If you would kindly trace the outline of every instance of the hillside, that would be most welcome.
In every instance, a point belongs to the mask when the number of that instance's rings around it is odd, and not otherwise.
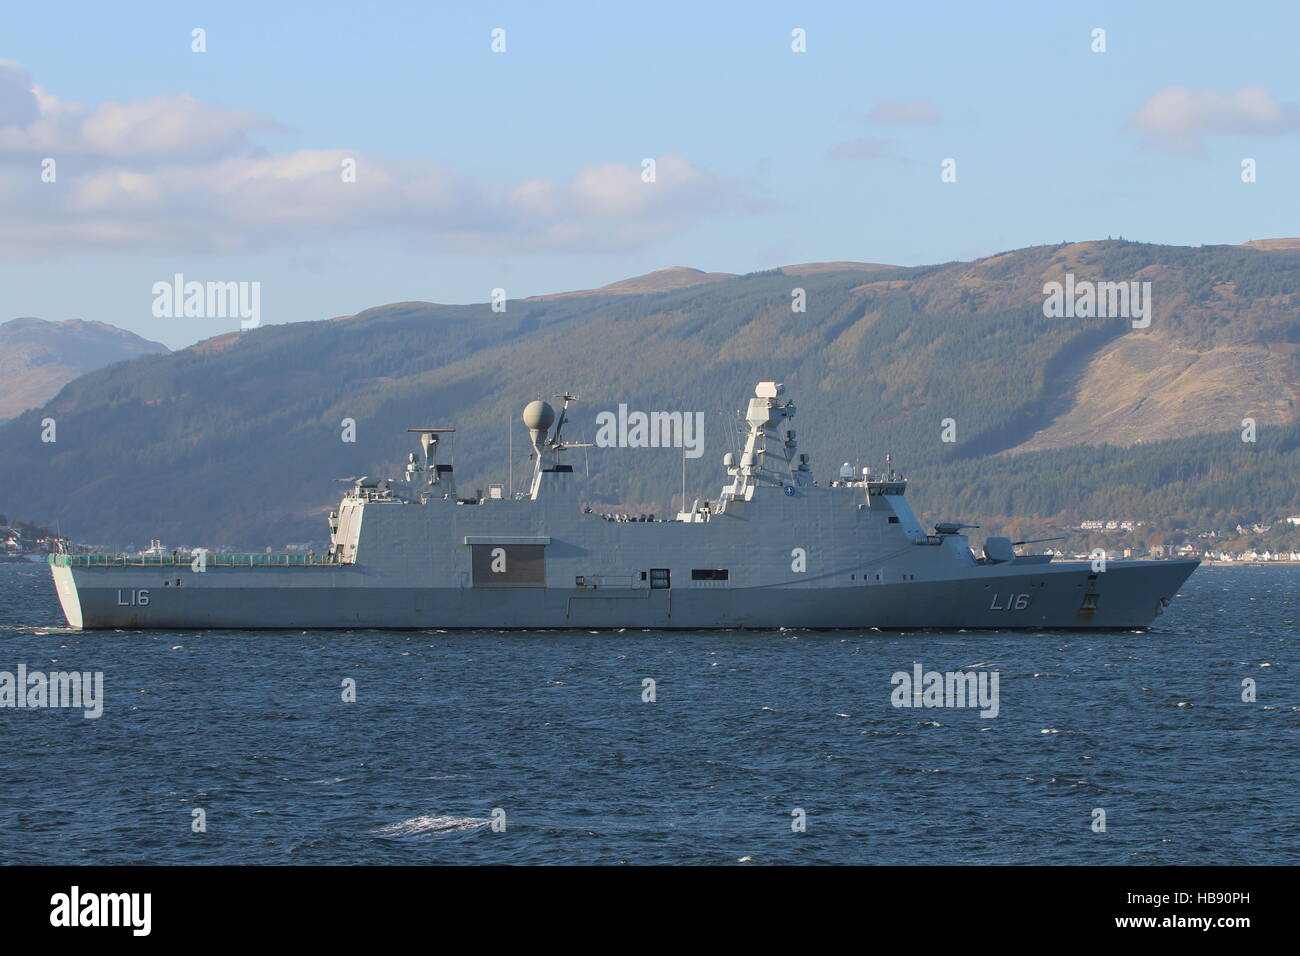
[[[688,464],[688,496],[717,494],[720,457],[737,445],[736,415],[758,379],[781,379],[800,408],[795,428],[822,479],[843,461],[880,466],[887,451],[901,470],[917,476],[913,506],[932,514],[1042,515],[1103,502],[1121,472],[1134,506],[1209,520],[1239,488],[1230,506],[1263,516],[1297,508],[1294,451],[1300,334],[1300,251],[1223,246],[1188,248],[1109,241],[1023,249],[972,262],[903,269],[850,263],[831,268],[793,267],[648,292],[610,292],[510,302],[505,314],[480,305],[396,304],[335,320],[266,327],[92,372],[69,384],[54,400],[0,428],[0,510],[40,516],[79,540],[118,545],[160,537],[169,543],[258,548],[323,538],[324,515],[338,498],[337,476],[399,474],[412,425],[456,425],[454,456],[462,489],[507,479],[507,429],[513,429],[516,485],[529,467],[519,409],[533,397],[577,393],[569,438],[593,440],[595,413],[626,403],[633,409],[703,411],[706,453]],[[573,454],[593,500],[665,513],[681,479],[681,453],[671,449],[593,449]],[[1155,311],[1151,328],[1136,331],[1123,319],[1044,318],[1042,289],[1069,270],[1081,279],[1152,280]],[[1258,445],[1240,442],[1240,421],[1250,415],[1261,427]],[[39,418],[58,419],[58,444],[39,443]],[[345,417],[357,422],[356,443],[339,440]],[[791,292],[805,289],[807,312],[791,312]],[[940,440],[944,418],[956,420],[956,443]]]
[[[1130,258],[1133,278],[1153,282],[1154,314],[1151,327],[1141,335],[1123,335],[1094,352],[1071,375],[1072,402],[1057,409],[1053,421],[1017,448],[1018,452],[1104,443],[1132,445],[1239,427],[1244,416],[1271,423],[1295,424],[1300,397],[1296,350],[1300,348],[1300,288],[1293,265],[1300,247],[1295,240],[1272,240],[1249,245],[1249,253],[1215,246],[1206,255],[1190,249],[1149,263]],[[1125,265],[1111,264],[1116,254],[1107,242],[1066,246],[1046,264],[1040,278],[1045,282],[1061,271],[1082,277],[1122,276]],[[1214,272],[1205,267],[1213,256]]]
[[[549,301],[580,296],[605,295],[637,295],[667,292],[738,278],[737,274],[718,272],[705,272],[695,268],[676,266],[618,281],[595,289],[556,293],[525,298],[524,302]],[[832,262],[817,262],[781,267],[773,271],[791,276],[810,275],[831,272],[868,272],[878,270],[894,270],[897,266],[857,262],[836,261]]]
[[[54,322],[33,318],[17,318],[0,325],[0,420],[10,418],[30,408],[38,407],[54,397],[65,384],[85,373],[116,362],[144,355],[168,352],[166,347],[101,322],[76,320]]]
[[[736,278],[733,273],[706,273],[701,270],[687,267],[671,267],[609,284],[596,289],[567,292],[531,297],[523,301],[547,301],[578,296],[603,295],[632,295],[665,292]]]

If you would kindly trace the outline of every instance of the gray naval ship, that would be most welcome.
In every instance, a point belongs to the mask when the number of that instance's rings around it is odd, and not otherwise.
[[[838,479],[818,484],[790,426],[796,410],[779,383],[762,382],[748,402],[744,451],[723,457],[727,480],[716,500],[698,500],[673,518],[593,513],[582,505],[581,476],[566,462],[562,431],[571,396],[564,396],[560,413],[539,399],[523,410],[535,462],[529,490],[515,494],[459,497],[452,466],[436,459],[453,428],[416,428],[424,455],[411,454],[402,479],[356,478],[329,519],[329,549],[323,554],[50,555],[53,580],[68,623],[76,628],[870,628],[1130,629],[1146,627],[1160,614],[1198,564],[1194,560],[1059,562],[1044,554],[1018,555],[1010,539],[990,537],[976,554],[956,522],[923,529],[905,500],[907,481],[889,470],[880,476],[841,467]]]

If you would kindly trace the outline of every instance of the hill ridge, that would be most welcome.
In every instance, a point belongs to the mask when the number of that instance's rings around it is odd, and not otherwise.
[[[150,538],[244,548],[320,538],[323,515],[337,502],[338,475],[397,473],[407,449],[405,428],[435,420],[458,427],[452,454],[466,490],[507,479],[507,422],[515,433],[516,478],[528,468],[519,408],[536,395],[579,394],[568,434],[591,441],[596,412],[617,406],[702,412],[706,415],[705,457],[688,463],[688,495],[715,495],[723,477],[718,460],[735,446],[735,416],[758,380],[783,380],[799,407],[799,441],[824,479],[844,460],[879,465],[889,451],[898,467],[935,477],[933,487],[994,514],[1072,500],[1096,500],[1108,481],[1086,448],[1123,442],[1126,474],[1149,475],[1155,489],[1131,489],[1134,500],[1195,516],[1222,507],[1222,476],[1192,467],[1182,479],[1164,475],[1174,451],[1146,469],[1144,446],[1166,442],[1195,450],[1200,435],[1245,454],[1237,463],[1260,493],[1251,508],[1297,508],[1290,458],[1260,456],[1234,436],[1251,416],[1263,434],[1296,427],[1300,312],[1300,253],[1233,246],[1178,247],[1106,240],[1018,249],[972,261],[915,267],[856,266],[791,275],[783,268],[658,291],[511,300],[503,313],[488,306],[397,303],[365,310],[348,320],[267,326],[83,375],[42,406],[1,427],[0,494],[22,494],[21,505],[0,498],[0,509],[58,521],[82,541],[140,544]],[[683,462],[673,449],[592,449],[583,461],[590,501],[645,503],[639,510],[670,513]],[[1083,279],[1152,281],[1156,305],[1152,327],[1138,331],[1113,318],[1047,319],[1042,286],[1067,271]],[[44,415],[59,420],[58,445],[36,441]],[[1045,474],[1066,485],[1050,494],[1020,479]],[[1066,461],[1057,480],[1033,463]],[[356,422],[356,442],[340,441],[343,420]],[[919,488],[918,509],[946,507]],[[795,287],[805,291],[806,312],[791,307]],[[120,487],[150,489],[146,497],[116,494]],[[943,440],[943,421],[955,422],[955,442]]]

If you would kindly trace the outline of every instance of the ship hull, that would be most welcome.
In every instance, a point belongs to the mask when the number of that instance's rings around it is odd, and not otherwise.
[[[472,629],[639,628],[662,629],[801,628],[824,629],[1141,629],[1152,624],[1198,565],[1197,561],[1115,562],[1099,575],[1087,563],[1013,564],[976,567],[955,578],[835,587],[720,587],[711,582],[672,588],[549,588],[402,587],[361,566],[281,568],[209,568],[202,576],[177,568],[52,566],[55,587],[70,625],[88,629],[391,629]]]

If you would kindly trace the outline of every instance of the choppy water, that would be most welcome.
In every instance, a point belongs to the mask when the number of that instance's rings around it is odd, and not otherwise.
[[[100,720],[69,710],[0,709],[0,861],[41,863],[736,863],[1219,863],[1300,863],[1300,693],[1296,689],[1300,568],[1201,568],[1153,631],[1096,634],[1022,633],[729,632],[705,633],[72,632],[63,623],[44,566],[0,565],[0,669],[103,671],[105,702]],[[981,664],[1000,673],[1000,715],[987,720],[972,710],[891,707],[891,675],[919,663],[941,672]],[[1258,702],[1241,701],[1244,678],[1258,682]],[[793,809],[806,810],[807,832],[792,832]],[[1106,833],[1091,830],[1094,807],[1106,810]],[[341,700],[344,679],[356,679],[356,703]],[[207,831],[192,833],[193,809],[205,810]],[[642,702],[644,678],[656,681],[655,702]],[[504,833],[491,826],[497,808],[505,813]]]

